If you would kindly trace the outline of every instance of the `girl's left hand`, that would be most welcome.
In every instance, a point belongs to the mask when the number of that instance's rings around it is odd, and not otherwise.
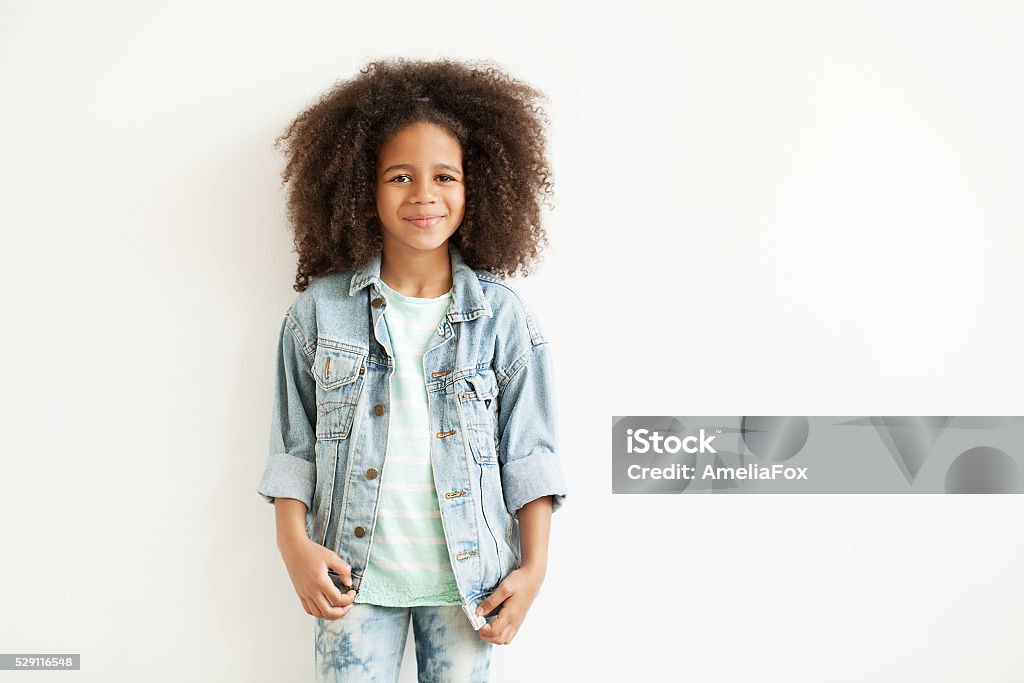
[[[494,620],[480,628],[478,632],[481,639],[496,644],[502,645],[510,643],[515,636],[539,590],[544,578],[544,573],[524,566],[509,573],[493,593],[479,605],[476,614],[481,615],[487,614],[500,605],[501,609]]]

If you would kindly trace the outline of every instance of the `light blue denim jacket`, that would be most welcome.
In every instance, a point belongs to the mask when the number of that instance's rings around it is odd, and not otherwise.
[[[449,245],[453,281],[452,302],[424,356],[423,369],[429,407],[431,459],[442,523],[464,610],[477,630],[487,621],[474,615],[475,609],[521,561],[517,512],[524,504],[549,494],[557,511],[567,492],[559,457],[550,346],[530,308],[506,285],[487,271],[470,269],[453,243]],[[381,252],[359,270],[331,273],[315,278],[287,310],[280,328],[268,463],[256,491],[270,504],[275,497],[301,499],[307,506],[306,531],[313,540],[331,549],[352,566],[353,589],[359,589],[371,548],[381,482],[386,475],[385,458],[391,409],[390,379],[395,364],[386,324],[380,276]]]

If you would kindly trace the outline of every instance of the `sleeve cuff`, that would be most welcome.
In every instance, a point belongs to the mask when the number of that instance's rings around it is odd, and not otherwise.
[[[312,499],[315,486],[315,466],[312,462],[284,453],[275,453],[270,455],[267,465],[257,488],[257,493],[268,503],[273,503],[276,497],[299,499],[306,504],[308,510],[312,510]]]
[[[516,516],[520,508],[532,501],[547,495],[552,495],[552,512],[557,511],[562,505],[567,492],[566,482],[556,455],[550,452],[541,452],[506,462],[502,467],[501,475],[505,501],[510,514]]]

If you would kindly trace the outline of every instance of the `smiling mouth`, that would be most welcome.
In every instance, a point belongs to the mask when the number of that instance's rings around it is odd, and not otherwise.
[[[424,216],[426,217],[410,218],[406,218],[407,221],[421,228],[428,228],[433,226],[442,220],[444,216]]]

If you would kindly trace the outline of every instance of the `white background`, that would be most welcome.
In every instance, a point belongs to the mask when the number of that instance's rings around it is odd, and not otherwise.
[[[111,681],[307,681],[313,674],[313,619],[303,612],[275,547],[273,511],[254,491],[266,460],[276,333],[292,299],[293,262],[273,137],[318,94],[371,59],[386,56],[488,58],[548,93],[557,207],[546,215],[552,243],[546,259],[517,289],[533,304],[553,343],[561,411],[562,457],[571,490],[554,521],[549,576],[517,639],[494,653],[493,681],[1024,681],[1024,496],[612,496],[610,439],[612,415],[1024,415],[1021,304],[1024,10],[1016,3],[479,3],[442,3],[2,3],[0,13],[2,304],[3,451],[0,652],[82,652],[80,673],[0,674],[0,680]],[[416,680],[410,649],[401,680]]]

